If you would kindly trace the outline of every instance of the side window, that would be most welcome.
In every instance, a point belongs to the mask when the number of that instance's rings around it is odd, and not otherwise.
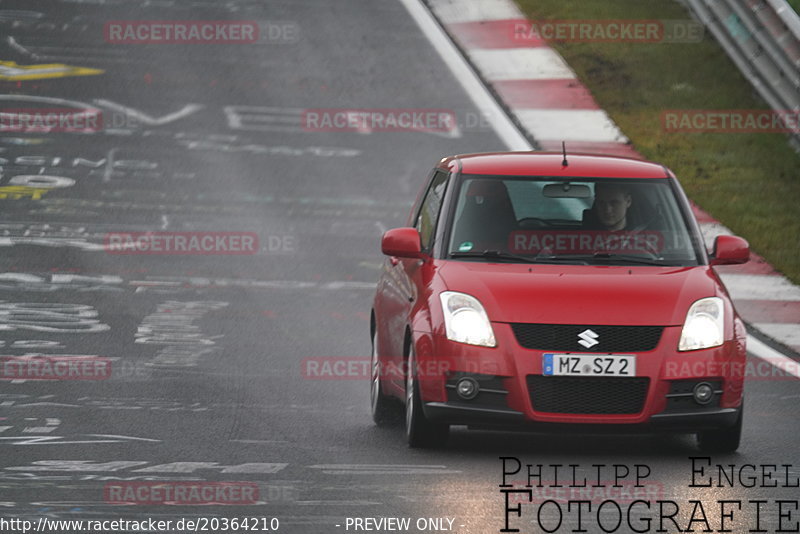
[[[430,250],[433,240],[442,202],[447,184],[448,173],[444,171],[437,171],[426,194],[416,218],[414,226],[420,232],[422,250]]]

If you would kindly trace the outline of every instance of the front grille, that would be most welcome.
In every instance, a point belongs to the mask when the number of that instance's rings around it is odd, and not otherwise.
[[[606,377],[579,377],[528,375],[527,384],[532,404],[534,410],[540,412],[572,414],[635,414],[641,412],[646,398],[650,379],[646,377],[630,378]]]
[[[627,326],[540,324],[512,323],[512,329],[520,346],[528,349],[579,352],[640,352],[653,350],[657,347],[663,330],[662,326]],[[578,343],[581,339],[579,335],[588,329],[595,333],[597,344],[591,347],[586,347]]]

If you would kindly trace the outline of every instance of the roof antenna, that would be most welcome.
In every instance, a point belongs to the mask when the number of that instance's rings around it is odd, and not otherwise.
[[[565,141],[562,141],[562,151],[563,155],[562,166],[568,166],[569,164],[567,160],[566,150],[565,145]]]

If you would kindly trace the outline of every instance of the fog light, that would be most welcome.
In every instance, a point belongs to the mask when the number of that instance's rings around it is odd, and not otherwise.
[[[699,404],[704,405],[710,403],[713,398],[714,394],[713,388],[710,384],[706,383],[698,383],[694,388],[693,392],[694,396],[694,400]]]
[[[479,386],[476,380],[470,377],[466,377],[459,380],[456,385],[457,394],[463,399],[468,400],[474,399],[479,392]]]

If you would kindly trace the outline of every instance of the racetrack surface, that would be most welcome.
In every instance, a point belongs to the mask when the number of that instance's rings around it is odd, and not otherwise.
[[[109,359],[112,371],[107,380],[3,381],[0,386],[0,517],[30,519],[279,518],[281,532],[314,533],[345,531],[347,517],[451,518],[454,532],[496,532],[504,525],[500,456],[519,456],[526,464],[577,464],[581,473],[592,474],[592,464],[647,464],[653,472],[648,482],[655,498],[679,500],[684,519],[692,513],[688,500],[797,498],[792,488],[690,488],[690,457],[699,455],[689,437],[553,436],[454,431],[447,450],[408,450],[401,428],[377,429],[369,417],[367,376],[309,377],[307,358],[369,358],[369,309],[381,261],[379,238],[385,229],[403,225],[411,202],[437,159],[449,154],[506,149],[398,0],[231,1],[191,0],[0,0],[1,60],[27,66],[59,64],[102,70],[101,74],[0,81],[3,109],[95,107],[103,112],[104,127],[96,133],[6,132],[0,137],[1,189],[46,178],[46,192],[10,190],[0,202],[0,324],[3,356],[76,355]],[[715,459],[723,463],[788,464],[795,479],[800,469],[797,379],[749,381],[744,438],[738,455]],[[258,22],[267,36],[258,44],[108,45],[103,38],[107,21],[132,20],[245,20]],[[148,480],[256,483],[257,504],[190,506],[175,504],[120,505],[110,501],[107,484]],[[111,232],[253,232],[260,243],[256,255],[109,254],[104,245]],[[434,131],[313,131],[303,127],[303,109],[446,110],[460,127]],[[762,512],[762,525],[773,529],[779,520],[772,504]],[[517,525],[533,533],[535,516],[527,507]]]

